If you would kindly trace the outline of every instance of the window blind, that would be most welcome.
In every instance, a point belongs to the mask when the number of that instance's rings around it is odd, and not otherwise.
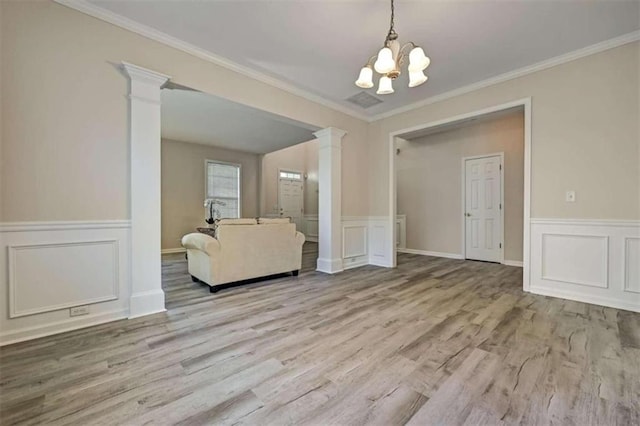
[[[240,196],[240,167],[237,165],[208,161],[207,164],[207,198],[223,202],[226,205],[217,205],[213,206],[220,212],[220,218],[238,218],[240,214],[239,210],[240,206],[239,200]]]

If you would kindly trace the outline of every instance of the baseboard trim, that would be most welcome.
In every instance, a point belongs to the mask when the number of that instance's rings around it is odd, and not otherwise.
[[[626,310],[640,313],[640,305],[619,300],[594,296],[586,294],[582,294],[564,290],[554,290],[538,287],[532,285],[529,290],[529,292],[539,295],[551,297],[571,300],[594,305]]]
[[[182,247],[178,248],[163,249],[161,250],[161,254],[168,254],[185,253],[186,251],[186,249]]]
[[[165,303],[165,293],[161,290],[149,291],[132,294],[130,300],[130,310],[128,318],[131,319],[153,314],[162,312],[166,312]]]
[[[419,250],[415,249],[403,248],[402,249],[398,248],[397,251],[399,253],[403,253],[420,255],[446,258],[462,260],[465,258],[461,254],[441,252]]]
[[[92,314],[86,316],[71,318],[43,325],[34,326],[7,332],[0,333],[0,346],[4,346],[25,341],[77,330],[118,320],[126,319],[128,315],[128,310],[114,310],[114,311]]]
[[[523,261],[505,260],[503,262],[504,265],[509,266],[518,267],[522,268],[523,266]]]
[[[370,256],[368,264],[370,265],[387,268],[394,268],[395,266],[384,258],[380,258],[379,260],[372,256]]]
[[[351,263],[344,263],[343,270],[348,270],[357,268],[363,266],[369,265],[369,261],[366,258],[359,261]]]
[[[317,271],[330,274],[333,274],[344,271],[343,264],[343,260],[339,258],[335,259],[329,259],[317,258]]]

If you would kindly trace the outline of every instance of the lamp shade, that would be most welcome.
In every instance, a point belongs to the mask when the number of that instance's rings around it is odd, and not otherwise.
[[[391,49],[387,47],[383,47],[379,52],[377,56],[377,59],[374,65],[374,69],[381,74],[385,74],[395,69],[396,64],[393,58],[393,53]]]
[[[379,85],[378,89],[376,93],[379,94],[389,94],[394,93],[394,90],[392,86],[392,81],[389,77],[385,76],[382,76],[379,81]]]
[[[425,55],[423,49],[419,47],[414,47],[411,51],[409,55],[409,62],[408,71],[411,72],[418,71],[422,71],[428,67],[430,63],[430,59]]]
[[[373,87],[374,85],[372,78],[373,76],[373,70],[368,66],[364,66],[361,70],[358,78],[356,82],[355,81],[356,86],[367,89]]]
[[[426,76],[422,70],[418,71],[415,71],[409,72],[409,83],[408,87],[413,88],[411,87],[416,87],[422,84],[427,81],[428,77]]]

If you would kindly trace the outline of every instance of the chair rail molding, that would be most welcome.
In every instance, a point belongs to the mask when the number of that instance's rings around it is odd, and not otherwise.
[[[161,88],[170,78],[169,76],[122,61],[122,67],[130,81],[129,91],[130,113],[130,146],[131,188],[130,192],[131,214],[131,289],[129,317],[132,318],[165,311],[163,290],[161,284],[161,222],[160,218],[161,204],[161,157],[160,130],[161,126],[160,115]]]

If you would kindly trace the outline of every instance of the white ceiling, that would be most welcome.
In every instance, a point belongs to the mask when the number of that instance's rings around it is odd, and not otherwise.
[[[372,116],[598,43],[640,30],[640,1],[602,0],[418,1],[396,0],[396,29],[402,42],[410,40],[423,46],[433,63],[427,70],[429,81],[418,88],[408,89],[406,74],[395,83],[396,94],[381,96],[383,103],[365,110],[343,101],[361,90],[353,84],[362,65],[381,45],[388,29],[389,2],[369,0],[335,1],[175,1],[89,0],[92,4],[145,25],[243,66],[345,106],[360,114]]]
[[[200,92],[189,90],[163,89],[161,93],[161,133],[163,138],[261,154],[276,151],[314,138],[311,132],[318,130],[269,113]]]

